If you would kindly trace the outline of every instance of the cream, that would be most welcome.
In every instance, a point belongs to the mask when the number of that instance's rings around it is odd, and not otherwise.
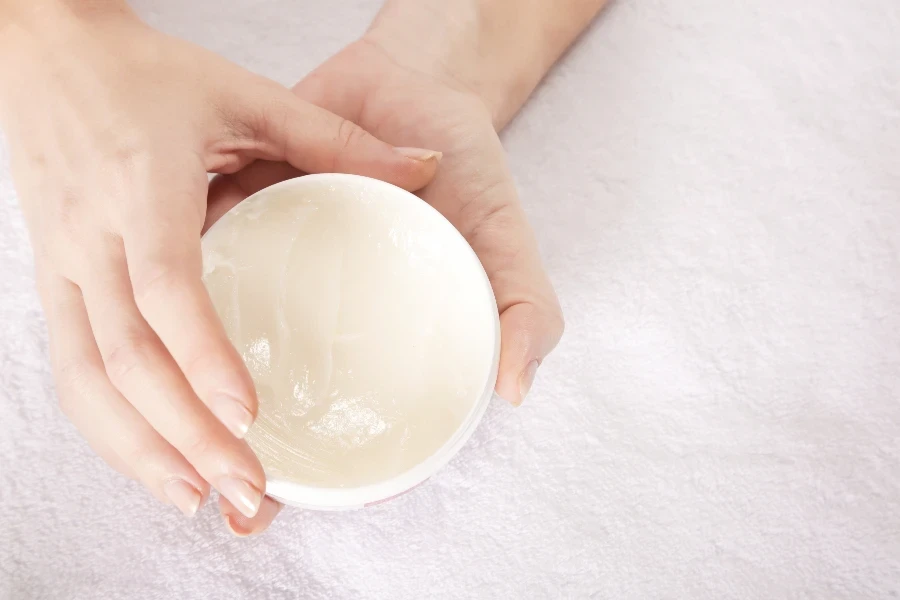
[[[266,189],[226,214],[203,238],[204,280],[227,332],[252,374],[260,401],[259,417],[246,438],[260,458],[268,479],[321,488],[343,488],[373,485],[395,478],[432,456],[453,437],[493,383],[496,366],[496,306],[483,271],[465,241],[440,215],[416,198],[389,185],[358,177],[334,175],[301,178]]]

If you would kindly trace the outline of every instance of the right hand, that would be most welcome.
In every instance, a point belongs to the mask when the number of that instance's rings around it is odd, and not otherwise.
[[[465,236],[485,268],[497,300],[502,338],[496,393],[510,402],[519,405],[528,392],[540,362],[554,349],[563,331],[563,318],[554,289],[543,267],[536,240],[520,202],[487,101],[440,71],[402,66],[419,51],[417,47],[386,46],[380,33],[375,26],[366,36],[329,59],[294,87],[296,95],[360,124],[390,143],[429,147],[444,152],[439,172],[419,196],[438,210]],[[251,193],[298,173],[289,165],[261,161],[231,175],[214,179],[210,187],[208,225]],[[253,519],[242,518],[231,504],[220,499],[220,509],[233,532],[251,534],[264,530],[278,513],[274,505]]]
[[[260,463],[242,438],[256,416],[257,398],[247,369],[227,338],[201,280],[200,235],[206,213],[207,172],[233,173],[257,159],[286,161],[304,172],[341,171],[373,176],[415,191],[433,178],[438,159],[419,160],[376,139],[344,119],[297,98],[286,89],[202,49],[150,29],[121,4],[110,10],[83,9],[87,14],[44,10],[33,20],[3,30],[1,44],[15,46],[0,65],[4,83],[0,92],[0,114],[11,151],[13,176],[32,239],[40,293],[47,317],[53,366],[62,408],[98,454],[120,471],[142,482],[155,495],[192,516],[213,486],[247,517],[276,506],[268,499],[264,504],[265,479]]]

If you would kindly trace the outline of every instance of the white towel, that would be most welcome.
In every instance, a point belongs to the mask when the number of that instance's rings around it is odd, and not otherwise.
[[[461,455],[424,486],[390,503],[350,514],[321,514],[286,509],[267,533],[255,539],[232,539],[209,505],[191,522],[101,464],[56,407],[27,239],[6,166],[0,176],[0,599],[216,598],[282,599],[559,598],[664,599],[894,598],[900,596],[900,4],[895,0],[822,1],[818,0],[621,0],[583,37],[504,135],[513,169],[567,315],[567,336],[541,369],[532,397],[517,411],[496,402]],[[288,0],[142,0],[134,4],[155,26],[202,44],[284,83],[291,83],[363,30],[379,0],[320,2]]]

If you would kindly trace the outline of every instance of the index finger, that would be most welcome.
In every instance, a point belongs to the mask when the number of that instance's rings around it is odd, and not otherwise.
[[[163,343],[199,398],[236,437],[243,438],[256,416],[257,399],[252,379],[241,357],[229,340],[202,281],[202,258],[200,245],[206,178],[201,168],[194,180],[178,185],[179,178],[167,181],[158,174],[147,187],[149,198],[134,203],[122,220],[123,239],[128,269],[136,304],[144,318]]]
[[[264,82],[230,94],[227,105],[236,107],[237,119],[245,129],[241,134],[252,147],[251,156],[268,160],[285,161],[298,170],[308,173],[336,172],[363,175],[383,180],[408,190],[415,191],[425,186],[434,178],[442,153],[436,150],[393,146],[377,138],[351,121],[301,99],[285,88],[273,82]]]

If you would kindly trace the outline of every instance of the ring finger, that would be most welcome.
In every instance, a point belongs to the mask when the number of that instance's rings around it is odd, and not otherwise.
[[[44,269],[40,276],[40,288],[47,318],[51,349],[51,356],[61,408],[96,452],[117,470],[141,482],[160,500],[173,503],[186,515],[193,516],[208,493],[208,485],[182,455],[159,435],[109,381],[88,320],[80,290],[75,284]]]
[[[258,460],[246,443],[233,436],[199,399],[157,336],[142,317],[135,303],[121,244],[108,242],[102,247],[95,247],[90,262],[94,270],[81,285],[90,324],[110,380],[152,427],[190,462],[203,478],[214,486],[246,516],[251,517],[258,511],[265,487],[264,473]]]

